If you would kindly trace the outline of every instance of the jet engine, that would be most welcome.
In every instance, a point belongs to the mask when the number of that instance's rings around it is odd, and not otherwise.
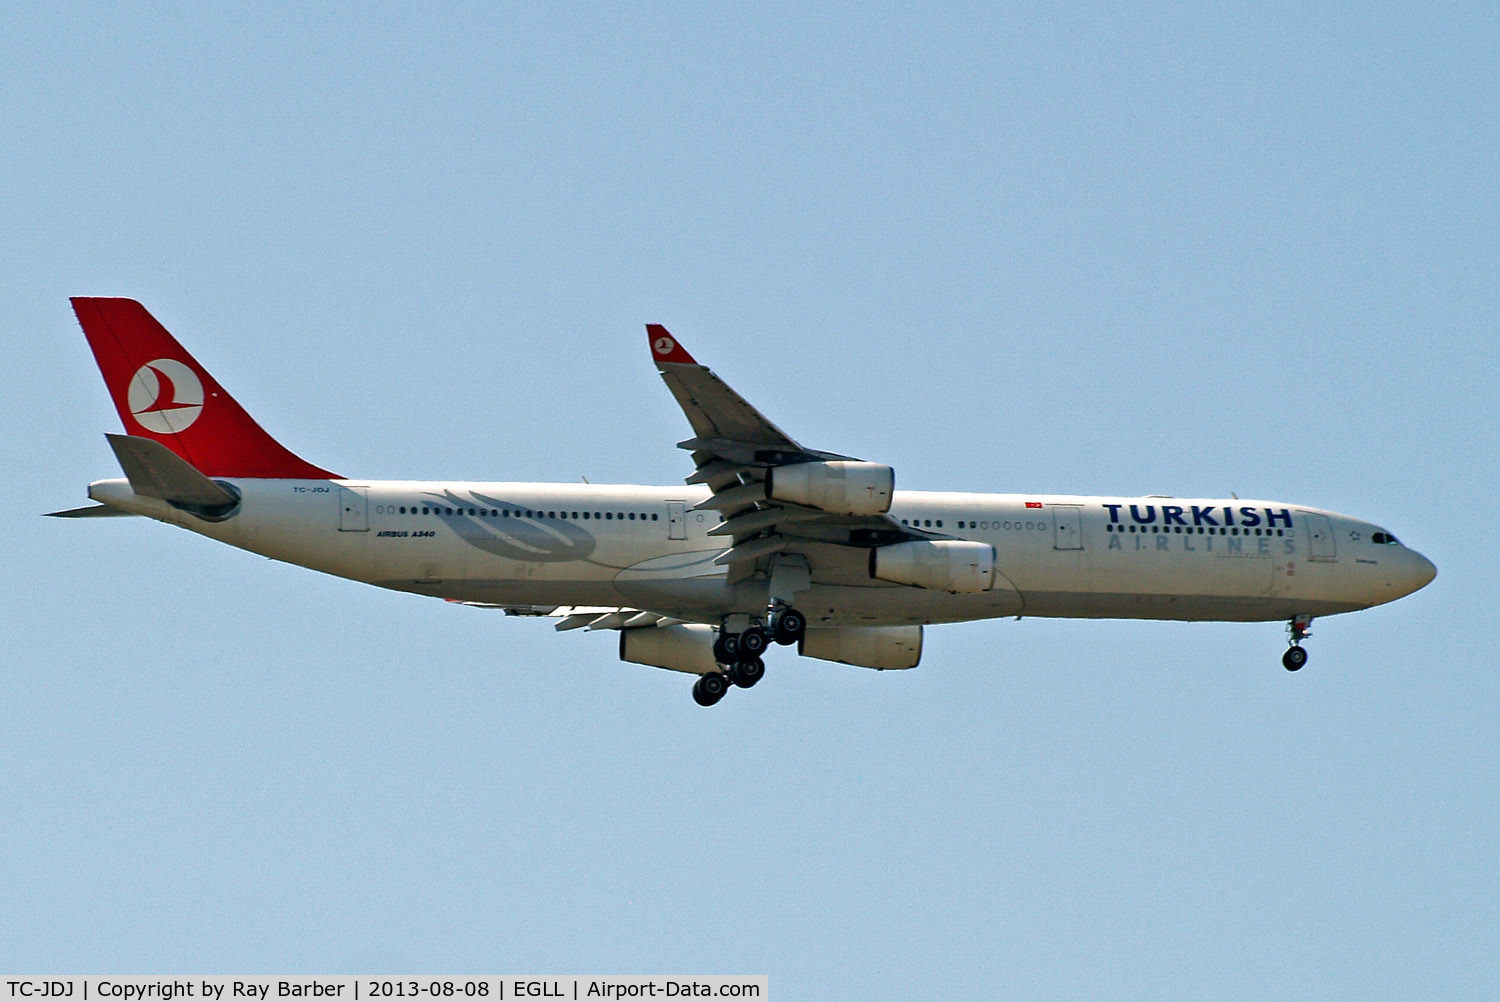
[[[620,657],[623,661],[700,675],[720,670],[713,655],[714,630],[711,626],[700,624],[681,624],[663,627],[643,627],[620,630]]]
[[[879,670],[907,669],[915,667],[920,660],[923,634],[921,625],[894,627],[849,627],[806,630],[799,644],[799,653],[804,656]]]
[[[878,580],[959,594],[979,593],[990,590],[994,586],[996,553],[993,547],[980,542],[963,540],[916,540],[874,548],[870,553],[869,574]]]
[[[767,469],[767,497],[838,514],[857,515],[876,515],[886,513],[891,506],[894,487],[894,470],[890,467],[878,464],[853,461],[830,461],[801,463]]]

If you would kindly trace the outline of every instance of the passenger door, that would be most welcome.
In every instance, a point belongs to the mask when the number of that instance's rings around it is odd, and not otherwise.
[[[1079,550],[1083,548],[1083,540],[1081,532],[1081,505],[1049,505],[1053,513],[1054,529],[1054,548],[1058,550]]]
[[[1309,543],[1309,555],[1311,560],[1332,562],[1337,560],[1336,542],[1330,518],[1326,515],[1303,512],[1302,515],[1308,527]]]

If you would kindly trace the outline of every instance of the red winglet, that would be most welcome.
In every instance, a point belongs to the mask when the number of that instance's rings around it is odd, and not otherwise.
[[[343,479],[298,458],[265,432],[248,414],[141,304],[131,299],[75,297],[71,302],[128,434],[159,442],[207,476],[280,479]]]
[[[667,330],[664,326],[657,324],[647,324],[646,327],[653,357],[657,363],[699,364],[693,358]]]

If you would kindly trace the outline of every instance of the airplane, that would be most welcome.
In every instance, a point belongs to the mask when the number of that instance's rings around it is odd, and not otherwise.
[[[106,436],[126,476],[89,484],[90,507],[48,513],[57,517],[146,516],[267,557],[372,585],[556,622],[556,630],[617,630],[621,660],[692,674],[695,702],[714,706],[731,687],[750,688],[762,679],[770,645],[795,645],[802,656],[884,671],[917,666],[927,625],[1008,617],[1287,622],[1286,670],[1302,669],[1313,617],[1351,612],[1396,600],[1425,586],[1437,575],[1434,564],[1378,525],[1325,509],[1267,500],[897,491],[891,466],[804,447],[693,358],[665,326],[646,325],[651,358],[693,431],[678,447],[690,453],[695,468],[680,486],[368,480],[345,477],[301,459],[270,436],[140,303],[127,298],[73,298],[71,302],[127,433]]]

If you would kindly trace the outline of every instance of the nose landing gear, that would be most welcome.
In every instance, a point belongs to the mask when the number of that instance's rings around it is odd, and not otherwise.
[[[1282,658],[1283,665],[1287,671],[1294,672],[1300,670],[1308,661],[1308,652],[1300,645],[1302,641],[1311,636],[1310,627],[1313,617],[1308,615],[1298,615],[1289,622],[1290,645]]]

